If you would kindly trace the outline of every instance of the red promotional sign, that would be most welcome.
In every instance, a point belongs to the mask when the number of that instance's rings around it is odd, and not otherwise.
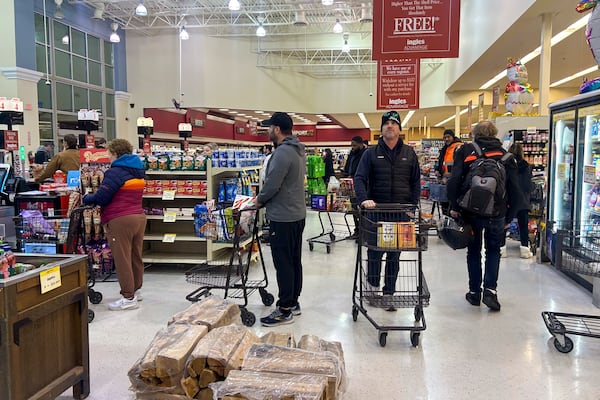
[[[458,57],[459,45],[460,0],[384,0],[373,2],[373,34],[372,59],[379,60],[389,57],[434,58],[449,58]]]
[[[150,154],[151,152],[151,142],[149,137],[144,137],[143,142],[143,150],[144,154]]]
[[[107,149],[99,149],[92,148],[88,149],[79,149],[80,155],[80,162],[85,164],[90,163],[110,163],[110,157],[109,153]]]
[[[4,132],[4,136],[5,150],[14,151],[19,150],[18,133],[17,131],[13,130],[5,130]]]
[[[420,59],[399,59],[397,60],[380,60],[378,64],[377,86],[378,88],[377,97],[377,109],[419,109]]]
[[[86,148],[91,149],[91,148],[95,148],[95,139],[94,135],[88,134],[85,138]]]

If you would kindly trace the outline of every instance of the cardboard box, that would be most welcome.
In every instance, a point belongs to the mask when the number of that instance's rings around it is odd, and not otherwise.
[[[394,249],[398,247],[398,223],[394,222],[378,222],[377,227],[377,247]]]
[[[416,241],[416,230],[415,223],[411,222],[401,222],[397,224],[398,235],[398,248],[417,248]]]

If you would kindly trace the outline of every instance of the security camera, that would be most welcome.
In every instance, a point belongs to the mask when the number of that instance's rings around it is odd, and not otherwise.
[[[369,96],[372,97],[373,95],[373,93],[371,92],[369,92]]]
[[[134,108],[135,106],[135,104],[133,103],[131,103],[129,104],[130,108]]]

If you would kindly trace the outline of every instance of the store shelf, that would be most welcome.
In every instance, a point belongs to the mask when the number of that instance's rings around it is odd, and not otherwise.
[[[189,253],[173,253],[163,252],[165,253],[157,252],[149,252],[143,255],[143,263],[153,263],[176,264],[195,264],[204,263],[207,261],[205,257],[201,257],[197,254]]]
[[[223,249],[227,249],[232,247],[232,242],[217,242],[213,241],[212,244],[212,250],[216,252],[217,251],[219,251]],[[239,247],[242,248],[251,243],[252,239],[251,235],[248,236],[248,237],[240,241]],[[260,237],[262,232],[258,231],[258,237]]]
[[[176,216],[176,220],[174,223],[178,222],[179,221],[193,221],[195,217],[191,216]],[[148,220],[160,220],[160,221],[164,220],[164,215],[148,215],[146,216]],[[172,223],[170,222],[165,222],[168,223]]]
[[[175,242],[182,242],[186,241],[197,242],[204,242],[208,239],[199,237],[193,235],[177,234],[176,232],[172,232],[176,234]],[[162,241],[165,235],[171,232],[164,232],[166,233],[148,234],[144,234],[144,241]]]
[[[187,176],[191,175],[198,176],[206,176],[206,171],[196,171],[190,170],[186,171],[180,170],[169,171],[157,170],[146,170],[146,175],[172,175],[179,176],[183,175]]]
[[[261,165],[256,165],[258,166],[237,167],[227,168],[223,167],[211,168],[211,171],[212,175],[216,175],[228,172],[237,172],[253,170],[257,170],[261,169]]]
[[[181,199],[193,199],[204,200],[208,197],[207,196],[193,195],[181,195],[175,194],[175,196],[174,200]],[[162,199],[163,195],[162,194],[159,194],[155,195],[143,195],[144,200],[145,199]],[[164,200],[167,201],[174,201],[172,200]]]

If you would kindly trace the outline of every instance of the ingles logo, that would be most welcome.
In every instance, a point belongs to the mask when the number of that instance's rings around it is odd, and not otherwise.
[[[440,20],[440,17],[430,16],[424,16],[420,17],[394,18],[394,28],[393,35],[428,34],[436,33],[436,22]]]

